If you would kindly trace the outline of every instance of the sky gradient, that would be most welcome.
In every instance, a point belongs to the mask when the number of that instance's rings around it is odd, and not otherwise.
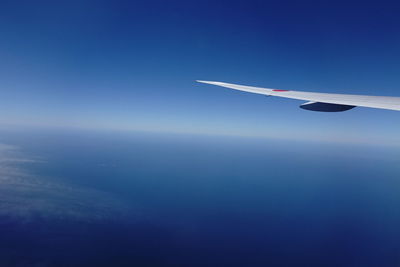
[[[0,5],[0,108],[2,125],[68,127],[120,130],[132,130],[228,135],[262,136],[276,138],[400,145],[399,112],[361,108],[338,114],[314,113],[299,109],[300,101],[264,97],[195,83],[196,79],[221,81],[274,88],[339,93],[399,96],[400,38],[399,6],[393,2],[323,1],[82,1],[3,1]]]

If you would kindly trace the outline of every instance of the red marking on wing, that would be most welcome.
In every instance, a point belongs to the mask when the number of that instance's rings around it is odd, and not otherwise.
[[[285,90],[275,89],[272,91],[279,92],[286,92],[290,90]]]

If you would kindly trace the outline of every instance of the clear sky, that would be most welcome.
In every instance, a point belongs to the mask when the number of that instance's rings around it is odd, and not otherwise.
[[[35,125],[94,128],[244,135],[296,139],[311,139],[352,142],[400,144],[400,112],[360,108],[343,113],[333,114],[310,112],[299,109],[300,101],[271,98],[195,83],[196,79],[221,81],[274,88],[339,93],[400,96],[400,6],[394,1],[231,1],[104,1],[100,0],[60,1],[13,1],[0,2],[0,122],[4,125]]]

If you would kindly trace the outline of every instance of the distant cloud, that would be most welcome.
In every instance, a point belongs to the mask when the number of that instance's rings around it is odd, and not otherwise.
[[[135,215],[135,211],[125,203],[116,197],[110,194],[91,189],[68,184],[49,177],[40,177],[29,173],[29,164],[43,164],[45,161],[25,157],[23,153],[16,147],[0,144],[0,215],[5,216],[16,217],[20,220],[30,220],[37,217],[85,221],[122,219],[120,218]]]

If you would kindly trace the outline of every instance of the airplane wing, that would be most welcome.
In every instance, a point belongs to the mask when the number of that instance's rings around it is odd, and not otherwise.
[[[357,95],[341,94],[321,93],[298,91],[274,89],[249,86],[240,85],[220,82],[198,80],[197,82],[215,85],[237,90],[270,96],[274,96],[308,101],[300,106],[300,107],[307,110],[327,112],[336,112],[348,110],[358,106],[364,107],[384,109],[400,111],[400,97],[375,96]]]

